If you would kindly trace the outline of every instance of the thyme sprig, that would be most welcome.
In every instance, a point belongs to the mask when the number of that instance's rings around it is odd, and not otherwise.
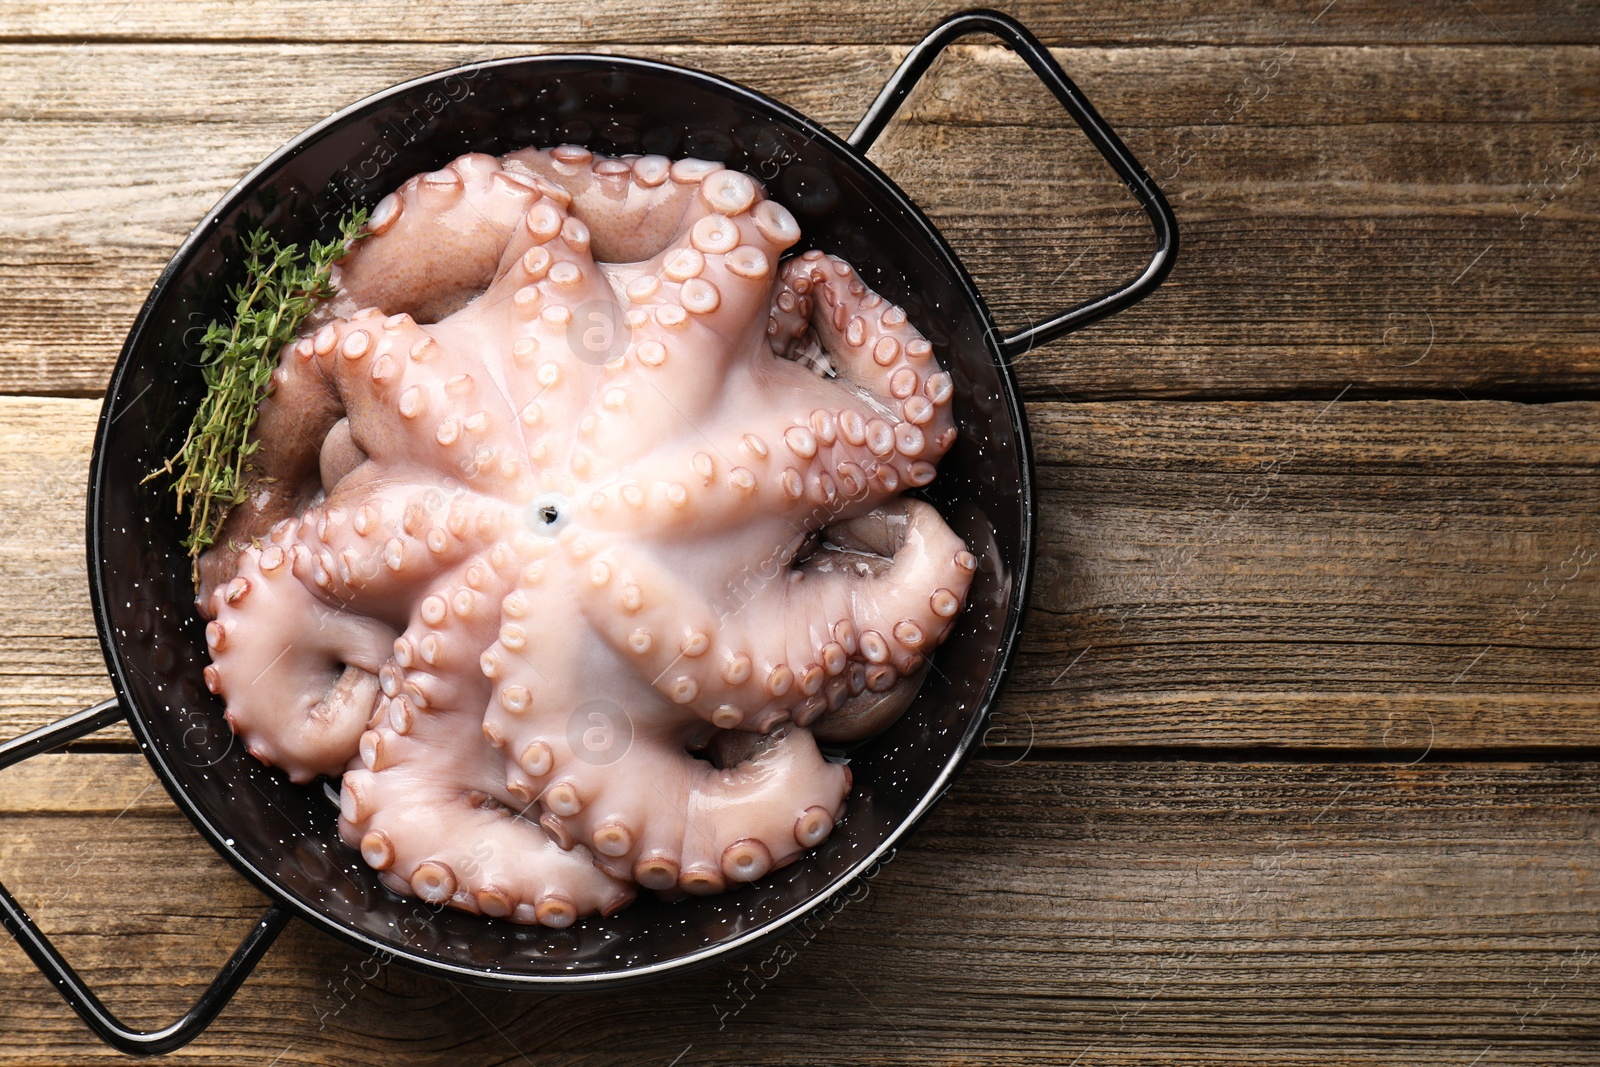
[[[246,280],[228,293],[236,306],[229,326],[213,319],[200,340],[201,361],[206,390],[181,449],[144,481],[174,472],[178,514],[188,513],[191,531],[183,543],[192,558],[214,543],[231,509],[247,497],[250,459],[261,443],[250,439],[282,347],[293,340],[317,302],[335,294],[330,275],[332,265],[346,254],[350,243],[363,237],[368,211],[361,209],[341,220],[338,237],[328,242],[312,242],[307,256],[294,244],[282,245],[263,228],[252,231],[243,244]]]

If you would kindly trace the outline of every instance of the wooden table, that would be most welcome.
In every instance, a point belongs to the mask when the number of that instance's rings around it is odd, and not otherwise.
[[[984,755],[900,856],[774,977],[737,963],[667,986],[604,995],[518,996],[459,987],[394,968],[363,979],[360,954],[304,927],[291,928],[212,1030],[175,1060],[213,1064],[1235,1063],[1556,1064],[1600,1062],[1600,403],[1600,10],[1593,1],[1055,3],[1008,4],[1044,39],[1170,194],[1184,229],[1179,268],[1156,297],[1021,364],[1043,487],[1038,575],[1024,645]],[[736,78],[847,132],[896,61],[942,12],[923,0],[821,5],[785,0],[655,5],[622,0],[352,4],[346,0],[7,0],[0,17],[0,735],[13,735],[108,695],[84,580],[81,512],[97,398],[137,306],[181,237],[254,162],[324,114],[408,76],[487,57],[551,50],[612,50],[662,58]],[[164,1024],[201,989],[263,902],[191,832],[120,728],[0,777],[0,873],[119,1012]],[[1057,308],[1138,263],[1145,237],[1121,220],[1129,202],[1010,53],[977,39],[945,59],[874,154],[946,231],[1007,323]],[[56,1064],[110,1060],[13,945],[0,952],[0,1064]]]

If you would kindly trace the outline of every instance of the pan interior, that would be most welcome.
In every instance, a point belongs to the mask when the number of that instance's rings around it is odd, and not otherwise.
[[[1016,627],[1015,600],[1025,579],[1031,488],[1015,397],[985,338],[985,313],[947,249],[901,194],[842,147],[790,112],[727,82],[657,64],[586,57],[546,57],[500,62],[432,76],[369,99],[317,126],[265,163],[208,216],[168,266],[131,333],[105,402],[90,505],[90,572],[106,655],[150,761],[197,825],[236,866],[327,930],[415,964],[490,984],[594,983],[643,978],[775,934],[884,851],[953,772],[982,725]],[[372,204],[410,174],[439,167],[458,155],[573,142],[609,154],[646,153],[714,159],[757,176],[802,222],[802,244],[842,255],[886,298],[904,306],[953,377],[959,437],[927,494],[981,559],[969,603],[913,707],[891,730],[848,751],[856,781],[847,817],[819,850],[751,886],[669,905],[644,898],[611,918],[589,918],[561,932],[437,909],[391,894],[340,837],[322,787],[297,787],[242,752],[201,680],[206,648],[171,496],[165,486],[140,481],[178,447],[203,389],[194,344],[205,323],[225,312],[227,287],[238,281],[238,236],[265,222],[284,240],[326,238],[349,207]]]

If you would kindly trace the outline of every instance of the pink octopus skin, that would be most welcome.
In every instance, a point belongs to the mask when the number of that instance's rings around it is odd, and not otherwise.
[[[203,561],[199,605],[209,621],[207,681],[252,755],[301,781],[342,774],[340,831],[394,891],[484,914],[557,927],[626,905],[639,885],[668,895],[713,893],[789,863],[830,834],[851,784],[848,768],[823,759],[815,741],[865,738],[903,712],[964,602],[976,561],[931,505],[899,494],[929,482],[954,437],[951,382],[903,311],[872,293],[846,262],[815,251],[778,262],[801,235],[793,217],[748,176],[705,161],[648,156],[610,159],[562,147],[462,157],[387,196],[338,272],[338,290],[308,334],[284,350],[259,424],[256,490]],[[597,757],[590,730],[627,735]]]

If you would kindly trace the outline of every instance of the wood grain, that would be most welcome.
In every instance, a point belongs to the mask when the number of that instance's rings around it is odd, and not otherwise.
[[[1600,397],[1600,312],[1577,279],[1600,273],[1600,243],[1591,239],[1600,210],[1600,144],[1581,111],[1600,91],[1600,50],[1589,47],[1446,49],[1269,47],[1065,49],[1059,55],[1169,192],[1184,228],[1180,269],[1147,303],[1024,360],[1018,371],[1030,396],[1079,399],[1331,396],[1349,384],[1353,396]],[[20,171],[0,191],[0,391],[52,395],[97,395],[141,300],[180,239],[237,177],[300,129],[352,99],[430,69],[546,45],[410,46],[4,46],[0,58],[16,75],[0,81],[3,144],[17,157],[49,161]],[[1103,290],[1139,268],[1147,239],[1124,194],[1016,59],[1001,49],[967,47],[941,65],[873,155],[922,203],[973,271],[1001,322],[1017,324]],[[653,47],[633,50],[725,74],[774,94],[845,132],[903,50],[881,47]],[[197,126],[209,145],[194,152]]]
[[[1042,485],[1039,584],[1006,710],[1030,717],[1036,743],[1117,744],[1142,736],[1171,744],[1218,743],[1211,724],[1229,721],[1231,744],[1325,744],[1322,724],[1338,723],[1340,743],[1392,748],[1599,743],[1595,634],[1584,636],[1600,609],[1600,491],[1591,404],[1343,403],[1030,405]],[[1022,725],[1004,730],[1008,744],[1022,743]]]
[[[1029,407],[1041,490],[1037,582],[1020,654],[988,743],[994,747],[1289,746],[1417,751],[1600,745],[1600,443],[1592,431],[1600,405],[1341,401],[1337,403],[1036,403]],[[81,513],[96,402],[83,400],[0,398],[0,675],[0,723],[8,736],[109,695],[83,577]]]
[[[375,7],[356,3],[296,0],[268,5],[238,5],[219,0],[132,0],[107,7],[84,0],[18,0],[0,12],[0,37],[15,39],[127,40],[170,39],[298,41],[302,40],[472,42],[533,36],[557,40],[752,43],[914,42],[955,6],[909,0],[827,7],[788,2],[730,0],[712,5],[643,5],[615,0],[555,0],[534,5],[516,0],[440,5],[404,2]],[[1015,15],[1049,44],[1126,42],[1273,43],[1283,40],[1361,43],[1392,41],[1437,44],[1564,43],[1600,40],[1600,19],[1593,1],[1524,3],[1507,0],[1482,0],[1469,6],[1433,0],[1396,7],[1378,0],[1346,0],[1335,8],[1325,0],[1290,3],[1185,0],[1157,5],[1121,0],[1086,7],[1043,0],[1024,0],[993,5]]]
[[[532,997],[467,988],[389,967],[295,923],[211,1031],[172,1061],[202,1064],[943,1064],[1600,1065],[1600,383],[1600,133],[1600,7],[1592,0],[1025,2],[1003,4],[1035,29],[1171,196],[1184,230],[1179,268],[1154,299],[1021,361],[1040,481],[1037,579],[1020,653],[982,756],[892,863],[781,968],[772,950],[664,986],[600,995]],[[137,308],[178,242],[237,178],[303,128],[368,93],[445,66],[539,51],[620,51],[707,70],[753,86],[846,133],[900,57],[944,12],[916,2],[640,4],[631,0],[237,4],[226,0],[13,0],[0,13],[0,454],[0,738],[49,721],[109,695],[83,577],[83,489],[98,403],[98,397]],[[183,821],[120,725],[79,748],[0,773],[0,873],[117,1011],[146,1026],[167,1023],[195,997],[265,903]],[[947,234],[1003,323],[1020,323],[1107,287],[1139,266],[1147,238],[1125,195],[1016,57],[975,37],[940,61],[872,153]],[[13,946],[0,945],[0,1067],[113,1061]]]
[[[311,122],[368,94],[428,72],[499,58],[580,49],[655,59],[744,82],[845,133],[909,49],[892,43],[709,45],[515,37],[483,43],[327,44],[167,43],[104,45],[0,44],[8,76],[0,84],[0,119],[25,121],[66,120],[105,125],[161,123]],[[1535,123],[1582,127],[1574,106],[1590,98],[1596,77],[1594,45],[1462,48],[1280,44],[1203,47],[1070,45],[1051,49],[1054,57],[1120,131],[1191,125],[1336,126],[1366,123],[1471,123],[1490,128]],[[920,125],[1016,126],[1069,129],[1073,122],[1014,54],[1000,46],[975,43],[952,46],[903,106],[899,118]],[[150,80],[152,69],[173,76]]]
[[[212,1029],[177,1061],[204,1064],[570,1063],[635,1064],[861,1063],[1017,1063],[1464,1064],[1492,1047],[1481,1063],[1590,1063],[1600,999],[1600,791],[1595,764],[1340,766],[1142,762],[1122,764],[975,764],[927,824],[819,933],[676,982],[616,993],[529,997],[454,986],[397,968],[372,969],[358,952],[294,925]],[[1,873],[114,1008],[148,1024],[163,1021],[195,994],[262,904],[170,807],[140,756],[70,754],[23,766],[0,779]],[[0,1065],[108,1061],[16,949],[0,950]]]

